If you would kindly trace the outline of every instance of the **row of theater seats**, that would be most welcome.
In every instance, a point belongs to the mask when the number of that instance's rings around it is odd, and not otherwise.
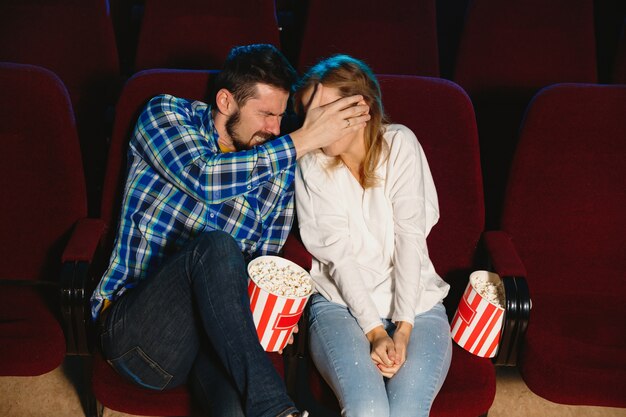
[[[518,1],[482,0],[448,2],[433,0],[397,0],[383,4],[375,0],[360,0],[358,5],[330,0],[240,0],[233,2],[202,0],[169,1],[165,0],[7,0],[0,3],[0,61],[25,63],[43,66],[55,72],[68,88],[76,116],[87,185],[90,215],[98,215],[108,144],[111,134],[112,110],[126,77],[137,71],[150,68],[219,69],[231,46],[265,41],[281,47],[301,72],[323,56],[338,52],[348,53],[368,62],[376,73],[448,77],[468,91],[477,114],[487,209],[487,227],[498,227],[504,188],[523,112],[532,96],[541,88],[554,83],[567,82],[597,83],[600,66],[609,67],[611,82],[626,83],[626,40],[618,47],[618,26],[610,31],[598,26],[613,26],[626,16],[626,6],[618,0],[522,0]],[[444,15],[455,7],[464,14],[459,30],[458,46],[447,39]],[[445,53],[454,55],[454,67],[442,75],[440,44],[451,45]],[[599,61],[600,51],[611,58]],[[606,32],[614,36],[599,36]]]
[[[518,366],[528,386],[539,395],[560,403],[626,407],[626,356],[625,259],[626,197],[624,189],[626,146],[626,87],[575,83],[552,85],[534,96],[524,122],[509,181],[500,230],[485,232],[483,190],[478,136],[472,103],[462,88],[450,81],[429,77],[394,75],[378,76],[390,117],[412,129],[420,140],[429,161],[438,192],[441,217],[428,239],[429,252],[440,275],[452,286],[445,305],[452,316],[472,270],[485,267],[482,246],[489,255],[493,269],[514,284],[511,294],[529,287],[532,297],[532,312],[507,311],[507,322],[502,334],[516,334],[507,348],[502,347],[494,362]],[[214,73],[207,71],[173,70],[148,70],[131,77],[123,88],[116,109],[100,215],[90,219],[71,98],[61,80],[50,71],[35,66],[0,63],[0,87],[3,110],[0,114],[0,183],[6,204],[1,218],[0,255],[3,273],[0,280],[0,375],[39,375],[59,366],[66,354],[85,356],[91,365],[88,416],[102,411],[101,405],[129,414],[173,416],[189,415],[195,410],[186,386],[162,393],[138,388],[118,376],[100,354],[89,317],[88,299],[111,250],[124,183],[126,146],[138,113],[149,99],[160,92],[202,100]],[[493,361],[472,355],[455,345],[451,369],[431,411],[433,416],[476,417],[487,413],[496,393]],[[313,397],[319,410],[337,410],[337,401],[309,361],[301,338],[285,357],[269,354],[278,371],[285,376],[292,395],[301,403]],[[293,232],[283,255],[309,269],[311,258]],[[305,372],[309,383],[304,390],[296,384],[296,372]]]

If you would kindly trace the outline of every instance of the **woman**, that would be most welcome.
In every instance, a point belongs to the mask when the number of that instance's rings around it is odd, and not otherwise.
[[[301,112],[352,95],[362,95],[372,117],[366,126],[355,133],[348,133],[333,144],[315,153],[305,155],[299,162],[296,183],[297,214],[303,242],[314,258],[311,272],[318,293],[312,297],[310,316],[310,349],[313,361],[338,398],[345,416],[373,416],[377,417],[428,416],[432,403],[446,376],[451,359],[450,329],[442,301],[450,288],[436,273],[428,255],[426,237],[438,218],[437,195],[424,153],[412,131],[400,124],[386,124],[379,86],[371,70],[362,62],[346,55],[339,55],[319,62],[303,78],[296,91],[296,102]]]

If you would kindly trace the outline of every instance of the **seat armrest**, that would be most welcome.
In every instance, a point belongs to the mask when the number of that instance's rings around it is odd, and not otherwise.
[[[501,231],[492,231],[483,233],[483,240],[489,259],[490,268],[499,275],[503,283],[506,298],[505,307],[505,312],[498,352],[493,360],[496,365],[511,366],[516,366],[518,355],[523,343],[530,315],[531,305],[530,295],[526,279],[526,269],[518,254],[510,235]]]
[[[101,242],[106,230],[106,225],[104,221],[100,219],[85,218],[78,221],[73,231],[69,241],[62,255],[62,262],[92,262],[97,249]]]
[[[501,276],[511,276],[526,277],[526,271],[514,245],[511,237],[508,233],[501,231],[490,231],[483,234],[483,240],[492,269]]]
[[[100,271],[103,260],[102,245],[106,231],[106,224],[101,219],[89,219],[85,218],[77,222],[62,255],[62,265],[60,281],[61,285],[61,310],[68,355],[89,355],[93,345],[92,340],[93,328],[90,316],[89,299],[95,285],[95,275]]]

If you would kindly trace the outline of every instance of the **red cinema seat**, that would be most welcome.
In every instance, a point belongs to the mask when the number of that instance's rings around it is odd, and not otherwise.
[[[522,117],[531,98],[539,89],[551,84],[562,82],[597,83],[596,42],[595,37],[593,0],[556,0],[552,1],[534,0],[504,1],[494,0],[475,0],[469,5],[457,55],[454,80],[466,90],[472,99],[477,116],[486,199],[487,229],[497,227],[505,184]]]
[[[135,66],[136,71],[153,68],[208,69],[220,69],[232,47],[242,45],[257,43],[268,43],[280,48],[279,35],[274,0],[241,0],[237,1],[189,0],[173,2],[166,0],[147,0],[141,26]]]
[[[117,51],[111,19],[108,13],[106,0],[3,0],[0,5],[0,61],[30,64],[44,67],[58,75],[68,89],[76,118],[88,191],[90,213],[97,214],[106,154],[107,138],[107,111],[115,101],[120,77]]]
[[[0,343],[0,375],[33,376],[47,373],[60,365],[66,354],[80,353],[72,327],[71,302],[67,279],[72,277],[79,260],[87,259],[95,250],[95,243],[85,239],[84,232],[93,226],[87,218],[87,203],[84,178],[77,133],[69,95],[61,80],[49,70],[31,65],[0,63],[0,85],[2,109],[0,113],[0,184],[4,201],[0,223]]]
[[[308,1],[298,63],[298,70],[303,71],[323,58],[339,53],[345,53],[363,60],[378,74],[399,74],[433,76],[439,76],[435,0],[400,0],[383,3],[373,0],[363,0],[356,3],[327,0]]]
[[[626,244],[626,193],[624,188],[626,148],[626,85],[560,84],[542,90],[533,99],[524,121],[507,188],[501,230],[487,233],[487,241],[492,253],[500,253],[500,263],[510,271],[506,274],[525,278],[532,295],[532,310],[525,338],[518,361],[520,372],[526,384],[534,393],[551,401],[564,404],[626,407],[626,292],[624,248]]]

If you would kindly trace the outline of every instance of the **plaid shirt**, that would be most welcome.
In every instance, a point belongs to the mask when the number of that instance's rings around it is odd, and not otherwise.
[[[296,153],[291,139],[288,134],[246,151],[222,153],[218,146],[218,134],[213,124],[211,109],[205,103],[177,98],[169,95],[160,95],[152,99],[140,115],[129,145],[128,160],[128,173],[119,227],[109,265],[91,299],[92,317],[96,319],[105,300],[113,301],[158,270],[163,261],[200,233],[215,230],[222,230],[231,234],[238,243],[247,260],[260,255],[279,253],[292,225],[294,208],[293,189]]]

